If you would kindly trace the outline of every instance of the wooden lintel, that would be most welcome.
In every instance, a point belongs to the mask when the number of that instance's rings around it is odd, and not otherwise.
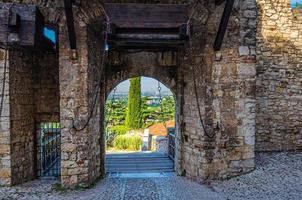
[[[234,3],[235,0],[227,0],[226,3],[224,10],[219,27],[219,30],[218,30],[214,45],[213,47],[215,51],[219,51],[221,48],[226,31],[228,25],[229,19],[231,15],[233,9]]]
[[[74,21],[72,5],[73,1],[71,0],[64,0],[65,12],[67,24],[68,33],[70,46],[70,49],[76,49],[77,47],[76,38],[76,34],[74,25]]]

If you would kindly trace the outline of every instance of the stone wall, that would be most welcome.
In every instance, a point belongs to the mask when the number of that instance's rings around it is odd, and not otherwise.
[[[192,46],[176,53],[157,53],[143,52],[139,53],[111,52],[107,57],[106,70],[100,69],[102,42],[102,18],[99,3],[104,2],[99,0],[81,1],[81,8],[74,7],[75,24],[78,49],[70,51],[65,17],[58,17],[62,7],[52,7],[51,1],[39,1],[42,10],[48,20],[55,22],[60,27],[59,38],[59,49],[60,115],[62,131],[62,145],[61,180],[64,185],[71,186],[84,183],[88,184],[93,182],[105,173],[104,160],[105,147],[103,126],[104,112],[104,103],[109,92],[120,82],[134,76],[147,76],[155,78],[162,82],[174,92],[177,101],[176,128],[177,137],[175,166],[178,174],[184,174],[188,177],[201,182],[213,179],[225,178],[251,171],[254,167],[255,121],[255,79],[256,75],[255,40],[256,34],[255,30],[257,14],[255,0],[247,0],[237,1],[228,28],[222,49],[218,52],[214,52],[212,47],[218,28],[224,5],[215,6],[214,1],[204,1],[196,6],[197,12],[193,18],[194,34],[192,38]],[[188,3],[192,8],[194,1],[168,0],[156,1],[150,0],[143,3]],[[98,74],[104,71],[105,75],[100,85]],[[94,106],[94,97],[99,98],[98,105]],[[43,105],[39,105],[37,111],[44,110]],[[99,88],[101,95],[94,95]],[[106,2],[128,2],[130,1],[105,1]],[[36,101],[42,100],[36,96]],[[52,101],[58,101],[56,96]],[[205,131],[202,125],[202,121],[205,126]],[[29,88],[29,83],[24,86]],[[58,90],[53,90],[56,95]],[[131,1],[141,3],[143,1]],[[94,87],[99,84],[100,88]]]
[[[184,75],[184,106],[183,110],[184,128],[183,138],[179,138],[184,142],[181,146],[181,170],[185,170],[187,176],[202,182],[213,179],[226,178],[253,170],[254,166],[255,116],[255,98],[254,93],[255,75],[255,57],[252,50],[256,48],[252,40],[247,39],[253,37],[252,29],[257,15],[250,15],[242,17],[246,12],[255,12],[255,6],[252,11],[248,10],[255,4],[254,1],[241,1],[236,3],[235,8],[230,20],[228,28],[221,51],[217,52],[213,51],[212,46],[217,32],[220,19],[224,6],[214,7],[209,6],[209,17],[207,21],[203,21],[201,25],[194,23],[195,35],[193,39],[193,56],[191,61],[185,59],[184,66],[181,71]],[[201,120],[198,113],[197,103],[194,92],[194,73],[195,75],[198,98],[202,116],[206,131],[210,136],[214,135],[213,139],[208,137],[202,127]],[[240,22],[244,20],[250,21],[250,26],[243,22]],[[242,34],[248,30],[252,32],[249,34]]]
[[[1,117],[0,165],[0,185],[12,185],[21,183],[32,179],[36,177],[36,155],[35,126],[40,122],[59,121],[59,97],[58,74],[58,59],[55,59],[55,54],[50,54],[46,55],[40,54],[35,54],[32,52],[9,51],[9,56],[7,60],[6,81],[4,93],[5,95]],[[4,63],[4,51],[1,51],[1,79],[3,81]],[[2,81],[1,83],[1,95],[2,93]]]
[[[0,185],[11,185],[11,155],[10,146],[11,142],[10,137],[10,116],[9,93],[9,63],[8,61],[9,53],[4,51],[5,50],[0,50],[0,75],[1,95],[0,97],[3,102],[1,100],[1,105],[0,113],[1,111],[0,126]],[[3,89],[3,84],[5,78],[5,84]],[[4,67],[6,64],[6,70]],[[3,90],[4,88],[4,92],[2,92]]]
[[[33,54],[29,52],[19,52],[11,51],[9,59],[10,66],[9,73],[10,80],[9,82],[10,88],[9,92],[10,104],[10,121],[11,129],[10,127],[11,161],[12,184],[16,184],[31,180],[34,176],[34,134],[35,130],[34,115],[34,105],[33,68],[32,66]]]
[[[35,119],[36,123],[45,122],[59,122],[60,118],[60,105],[59,100],[60,102],[59,79],[59,63],[58,54],[53,52],[41,52],[35,55],[34,71],[33,77],[34,81],[34,92],[35,114]]]
[[[302,30],[302,14],[301,10],[291,10],[289,0],[258,0],[259,20],[257,39],[257,76],[257,137],[256,150],[263,151],[297,150],[302,148],[302,94],[301,90],[302,86],[302,69],[301,65],[302,59]]]

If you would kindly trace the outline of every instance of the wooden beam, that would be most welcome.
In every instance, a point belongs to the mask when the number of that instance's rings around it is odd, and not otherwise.
[[[215,5],[220,5],[226,0],[215,0]]]
[[[107,13],[110,19],[110,22],[114,24],[120,28],[169,28],[178,27],[182,25],[187,23],[188,19],[188,6],[183,4],[179,5],[175,4],[154,4],[124,3],[109,3],[104,6]]]
[[[14,3],[16,4],[8,3],[0,3],[0,46],[7,48],[11,48],[16,49],[21,47],[24,48],[28,48],[32,50],[37,49],[41,50],[40,48],[42,45],[41,39],[43,36],[44,18],[40,12],[37,6],[33,5],[22,4]],[[9,37],[10,34],[15,36],[11,40]],[[19,41],[15,42],[14,39],[19,39]]]
[[[213,46],[215,51],[219,51],[221,48],[225,34],[229,20],[230,17],[233,9],[234,3],[235,0],[227,0],[226,3],[222,17],[219,28],[215,41],[214,46]]]
[[[74,21],[72,5],[73,1],[71,0],[64,0],[65,12],[67,24],[68,34],[69,37],[70,49],[75,49],[77,48],[76,37],[75,29],[74,25]]]

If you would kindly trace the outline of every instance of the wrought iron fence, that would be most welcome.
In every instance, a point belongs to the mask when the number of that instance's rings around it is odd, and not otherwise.
[[[38,124],[37,131],[37,173],[38,177],[43,178],[56,178],[60,176],[60,169],[61,151],[60,146],[61,148],[61,135],[60,124],[55,122],[49,122],[45,123],[42,123]]]
[[[175,156],[175,140],[176,136],[175,132],[175,128],[168,128],[168,154],[171,159],[174,160]]]

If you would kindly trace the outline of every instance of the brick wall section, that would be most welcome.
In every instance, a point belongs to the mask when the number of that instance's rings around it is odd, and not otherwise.
[[[258,75],[257,82],[257,137],[256,150],[261,151],[270,151],[293,150],[302,149],[302,94],[301,90],[302,84],[302,72],[301,68],[302,56],[302,14],[301,10],[292,10],[290,7],[290,1],[286,0],[278,0],[274,1],[268,0],[258,0],[259,20],[257,39],[257,60],[258,66],[257,71]]]
[[[10,140],[10,115],[9,94],[9,62],[7,61],[6,65],[7,67],[5,76],[6,78],[4,92],[2,95],[2,90],[4,74],[5,52],[2,50],[0,50],[0,77],[1,94],[0,98],[4,98],[3,101],[2,111],[0,121],[0,185],[11,185],[11,161]],[[9,54],[7,51],[7,57],[8,59]]]

